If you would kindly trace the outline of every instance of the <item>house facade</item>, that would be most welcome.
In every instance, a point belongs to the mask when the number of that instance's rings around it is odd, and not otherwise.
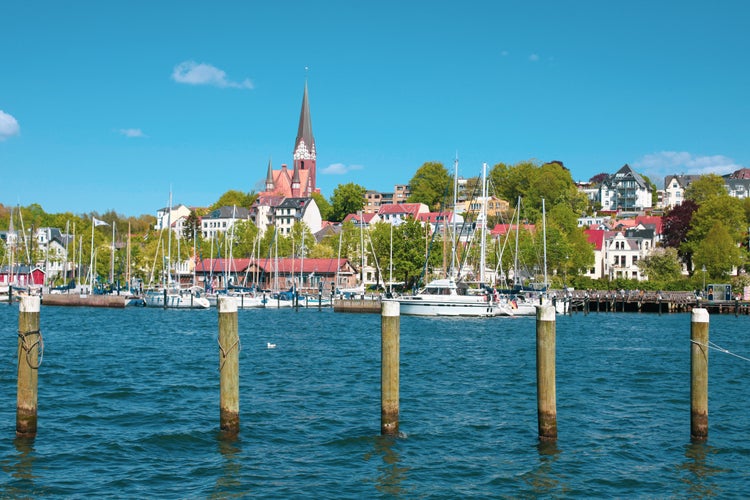
[[[273,212],[274,224],[279,234],[286,236],[290,234],[295,222],[298,221],[302,222],[309,228],[312,233],[318,232],[322,227],[322,218],[318,206],[313,198],[285,198],[278,206],[274,207]]]
[[[599,194],[602,210],[636,211],[646,209],[652,207],[652,192],[651,188],[641,175],[634,171],[630,166],[626,164],[619,170],[615,174],[611,175],[600,185]]]
[[[245,220],[250,220],[249,210],[243,207],[229,206],[224,206],[211,212],[205,216],[201,218],[200,225],[201,229],[201,233],[204,239],[214,239],[218,234],[227,234],[237,222]]]
[[[154,228],[157,232],[170,226],[177,238],[181,238],[183,233],[184,224],[191,212],[189,208],[182,204],[171,207],[160,208],[156,213],[157,222]]]
[[[673,208],[683,203],[685,199],[685,192],[691,183],[700,178],[700,175],[671,175],[664,178],[664,193],[662,203],[663,208]]]

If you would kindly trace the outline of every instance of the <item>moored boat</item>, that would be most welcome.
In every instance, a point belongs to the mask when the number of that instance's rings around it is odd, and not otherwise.
[[[473,289],[463,286],[459,287],[453,279],[438,279],[432,281],[415,295],[398,297],[393,299],[384,299],[384,301],[397,301],[400,305],[400,314],[405,315],[434,316],[458,316],[479,317],[512,316],[513,312],[508,303],[501,300],[488,288]]]
[[[197,287],[192,287],[187,289],[169,288],[158,288],[146,290],[144,293],[143,299],[147,307],[175,308],[182,309],[206,309],[210,307],[209,301],[202,293],[201,289]]]

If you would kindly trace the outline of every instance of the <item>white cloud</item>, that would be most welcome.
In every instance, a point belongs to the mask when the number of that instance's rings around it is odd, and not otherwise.
[[[343,175],[351,171],[358,170],[362,170],[364,166],[358,165],[352,165],[348,166],[344,164],[340,163],[334,163],[323,169],[321,171],[322,174],[337,175]]]
[[[538,62],[540,58],[538,54],[531,54],[529,57],[529,61],[534,62]]]
[[[632,164],[637,171],[644,173],[658,186],[665,176],[677,174],[703,174],[714,173],[720,175],[729,174],[744,167],[732,159],[722,155],[702,156],[692,154],[688,152],[664,151],[656,153],[648,154]]]
[[[185,61],[175,66],[172,75],[172,79],[177,82],[193,85],[209,85],[221,88],[229,88],[250,89],[254,88],[252,81],[248,79],[238,82],[228,80],[224,71],[209,64],[192,61]]]
[[[131,138],[135,138],[146,137],[144,133],[143,133],[141,129],[136,129],[130,128],[128,129],[120,129],[119,132],[122,135]]]
[[[18,123],[16,119],[11,115],[4,112],[5,111],[0,110],[0,141],[3,141],[8,138],[20,134],[20,128]]]

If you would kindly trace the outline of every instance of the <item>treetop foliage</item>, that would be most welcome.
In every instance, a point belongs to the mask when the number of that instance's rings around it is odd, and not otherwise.
[[[427,162],[420,167],[412,178],[409,183],[411,193],[408,199],[409,203],[423,203],[429,207],[431,211],[438,211],[448,199],[452,200],[452,178],[442,163],[436,162]]]

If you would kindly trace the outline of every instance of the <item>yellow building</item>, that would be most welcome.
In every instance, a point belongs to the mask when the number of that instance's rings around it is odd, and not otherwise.
[[[487,199],[486,212],[488,218],[501,215],[505,215],[509,212],[510,208],[509,202],[498,198],[494,196],[492,196]],[[479,215],[482,209],[482,198],[480,197],[465,201],[463,205],[463,213],[467,215]]]

